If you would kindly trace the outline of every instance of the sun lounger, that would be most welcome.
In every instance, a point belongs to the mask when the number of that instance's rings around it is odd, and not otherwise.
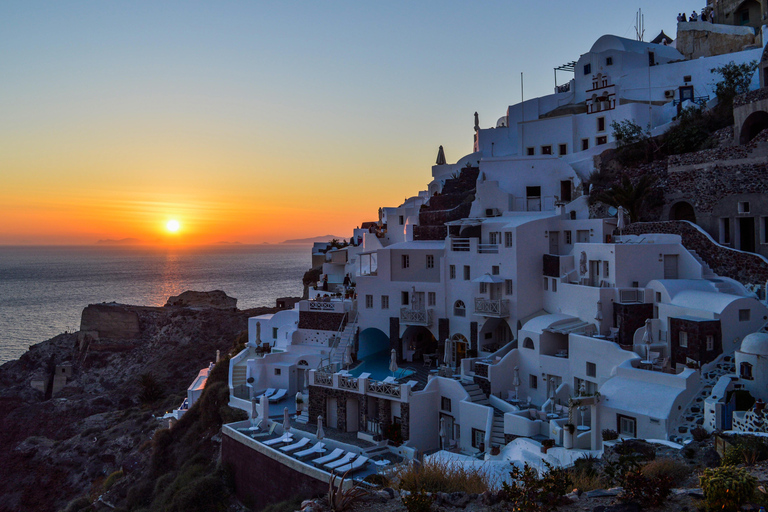
[[[365,467],[369,460],[368,457],[360,456],[352,462],[348,464],[337,467],[333,470],[337,473],[342,474],[348,472],[352,473],[360,470]]]
[[[274,394],[277,390],[274,388],[268,388],[265,392],[255,397],[256,399],[260,399],[262,396],[266,396],[269,397]]]
[[[283,399],[286,395],[288,390],[286,389],[278,389],[274,394],[268,397],[269,398],[269,402],[278,402]]]
[[[353,452],[349,452],[341,458],[323,465],[324,468],[328,470],[332,470],[340,466],[346,465],[350,463],[354,458],[358,456],[358,454]]]
[[[283,435],[283,436],[266,441],[263,442],[264,445],[270,446],[283,443],[288,443],[292,441],[293,435],[294,434],[288,433],[287,433]]]
[[[289,445],[284,446],[279,449],[282,451],[289,452],[297,450],[309,444],[310,438],[304,437],[297,442]]]
[[[277,424],[277,422],[271,422],[270,426],[267,432],[263,432],[258,434],[254,434],[253,438],[254,437],[260,437],[271,436],[276,428]],[[261,427],[263,421],[261,421],[258,426]]]
[[[327,455],[314,460],[312,464],[318,465],[322,465],[328,463],[341,457],[346,451],[340,448],[334,449],[334,451]]]
[[[309,448],[298,452],[293,455],[297,458],[302,458],[314,456],[318,456],[326,451],[325,448],[325,443],[319,442]]]

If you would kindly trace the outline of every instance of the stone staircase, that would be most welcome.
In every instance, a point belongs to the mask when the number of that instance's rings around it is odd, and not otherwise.
[[[694,258],[698,262],[702,265],[702,279],[712,279],[717,277],[717,276],[703,258],[694,250],[689,250],[690,253]]]
[[[494,408],[493,424],[491,434],[491,446],[497,446],[502,447],[506,445],[504,430],[504,414],[501,410]]]
[[[732,374],[735,372],[735,364],[732,356],[721,356],[714,369],[704,372],[701,377],[701,381],[704,385],[697,395],[690,403],[677,422],[677,426],[676,433],[670,436],[670,440],[677,442],[682,442],[692,439],[691,430],[704,424],[704,401],[711,393],[712,389],[717,382],[723,375]]]
[[[236,364],[232,370],[232,378],[233,394],[238,398],[248,399],[248,389],[246,385],[246,381],[247,369],[244,361],[242,364]]]
[[[330,359],[331,364],[334,364],[338,367],[343,366],[345,354],[349,346],[353,344],[355,335],[358,325],[356,321],[347,323],[340,335],[340,340],[332,352]]]
[[[474,383],[461,381],[461,385],[462,385],[469,395],[470,401],[477,404],[491,407],[490,406],[490,402],[487,396],[481,389],[478,385]]]

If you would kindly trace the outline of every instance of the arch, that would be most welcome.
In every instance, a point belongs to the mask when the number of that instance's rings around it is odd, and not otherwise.
[[[460,300],[457,300],[454,304],[454,315],[456,316],[465,317],[466,315],[466,307],[464,302]]]
[[[297,365],[300,367],[309,367],[309,364],[307,360],[303,359],[302,359],[298,361]]]
[[[358,334],[358,343],[357,358],[360,360],[376,353],[390,350],[390,341],[388,336],[382,331],[376,328],[367,328]]]
[[[534,346],[533,340],[530,337],[526,337],[523,341],[523,348],[532,349],[536,348]]]
[[[756,0],[745,0],[734,10],[733,17],[733,25],[746,25],[753,26],[761,21],[761,8],[760,3]]]
[[[484,322],[478,334],[478,348],[480,352],[494,352],[502,347],[513,339],[512,331],[508,323],[504,319],[496,318],[490,318]]]
[[[434,336],[430,330],[423,326],[409,326],[402,335],[402,351],[404,358],[409,361],[423,361],[424,354],[433,354],[437,352],[437,342]]]
[[[454,366],[459,366],[463,358],[467,357],[467,353],[469,349],[470,344],[468,340],[464,335],[460,333],[455,333],[451,338],[452,361]]]
[[[669,220],[680,220],[689,221],[695,224],[696,220],[694,207],[689,203],[685,201],[681,201],[676,203],[671,207],[669,215]]]
[[[740,129],[739,143],[743,145],[749,142],[763,130],[768,128],[768,114],[764,111],[756,111],[749,115],[745,120]]]

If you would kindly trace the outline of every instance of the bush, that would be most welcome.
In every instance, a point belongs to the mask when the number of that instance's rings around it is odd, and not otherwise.
[[[375,486],[384,487],[389,485],[389,480],[384,475],[380,474],[375,474],[375,473],[367,476],[362,480]]]
[[[623,488],[620,499],[626,502],[634,502],[643,505],[649,505],[652,507],[660,506],[670,494],[674,480],[669,476],[664,475],[653,477],[645,476],[641,471],[630,471],[625,475],[621,483]]]
[[[609,441],[618,439],[619,435],[617,431],[610,429],[603,429],[602,432],[602,440],[605,441]]]
[[[732,466],[724,466],[719,468],[705,469],[699,480],[703,492],[707,510],[712,511],[737,512],[743,503],[752,498],[758,481],[745,469]]]
[[[389,474],[390,480],[400,489],[412,492],[462,492],[479,494],[497,488],[497,483],[487,470],[471,468],[456,462],[433,460],[418,464],[404,464],[397,467]]]
[[[713,73],[719,74],[723,79],[715,84],[714,90],[719,102],[724,103],[731,102],[736,95],[742,94],[748,92],[752,79],[754,73],[757,68],[757,61],[752,61],[747,63],[737,64],[732,61],[724,65],[710,70]]]
[[[510,473],[513,482],[510,486],[505,481],[502,485],[502,495],[504,500],[514,504],[515,510],[536,512],[541,511],[550,511],[567,501],[564,496],[570,489],[572,483],[569,472],[563,468],[555,468],[546,462],[543,462],[548,469],[540,479],[537,470],[526,463],[522,469],[515,465]]]
[[[744,464],[751,466],[757,462],[768,459],[768,445],[760,438],[752,436],[742,436],[737,438],[734,445],[727,448],[721,462],[722,466]]]
[[[432,502],[432,497],[424,492],[418,492],[416,493],[412,493],[408,496],[403,497],[402,501],[408,511],[409,512],[429,512]]]
[[[662,458],[647,463],[642,467],[641,471],[644,476],[652,479],[662,477],[667,477],[674,481],[680,482],[689,476],[691,472],[691,468],[686,464],[669,458]]]
[[[160,383],[152,372],[147,372],[140,375],[139,380],[140,391],[138,397],[141,403],[147,405],[156,401],[163,396],[163,389]]]

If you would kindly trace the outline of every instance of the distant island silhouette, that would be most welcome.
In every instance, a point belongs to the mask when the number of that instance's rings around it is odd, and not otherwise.
[[[125,238],[116,240],[112,239],[106,239],[98,240],[96,244],[103,245],[128,245],[137,244],[141,243],[141,240],[136,238]]]
[[[309,238],[297,239],[292,239],[281,242],[283,244],[306,244],[318,242],[328,242],[333,239],[342,240],[346,238],[344,237],[333,235],[325,235],[323,236],[318,236]]]

